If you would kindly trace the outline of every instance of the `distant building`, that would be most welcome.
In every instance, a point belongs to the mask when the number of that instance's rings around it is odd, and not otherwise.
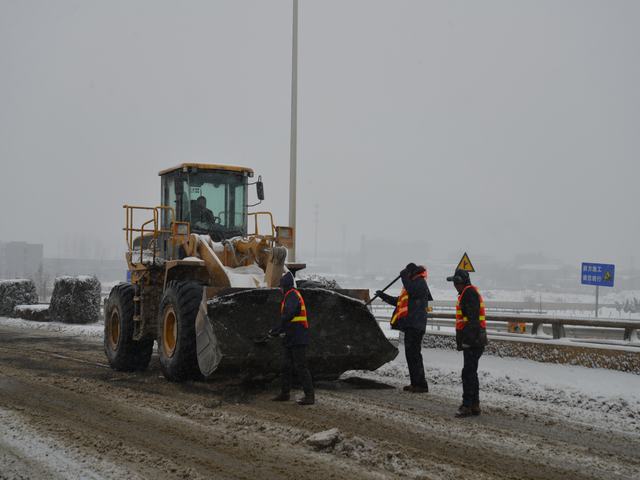
[[[43,256],[43,245],[17,241],[13,242],[0,243],[0,278],[34,278],[39,270],[42,268]]]

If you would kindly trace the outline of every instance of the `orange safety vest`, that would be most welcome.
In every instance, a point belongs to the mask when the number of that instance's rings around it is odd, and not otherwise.
[[[407,291],[403,288],[397,301],[397,305],[393,313],[390,323],[394,327],[398,320],[407,316],[408,314],[408,306],[409,296]]]
[[[395,326],[398,320],[407,316],[408,314],[408,310],[409,296],[407,291],[403,288],[398,298],[396,307],[392,316],[390,323],[393,326]],[[427,274],[426,270],[415,277],[421,277],[426,278]]]
[[[308,324],[306,308],[302,295],[294,288],[286,293],[283,298],[281,305],[281,314],[283,313],[285,305],[285,301],[288,295],[292,292],[296,294],[300,302],[300,313],[291,320],[291,322],[302,323],[304,328],[308,328]]]
[[[458,297],[456,308],[456,330],[462,330],[469,319],[462,314],[461,304],[461,300],[464,294],[469,288],[473,288],[478,294],[480,303],[479,316],[479,321],[481,329],[486,329],[485,306],[483,298],[476,287],[471,285],[465,287]]]

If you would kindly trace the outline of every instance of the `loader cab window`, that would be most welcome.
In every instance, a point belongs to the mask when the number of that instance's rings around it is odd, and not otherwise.
[[[195,233],[210,234],[214,241],[219,241],[236,236],[246,235],[247,203],[247,177],[241,174],[200,170],[195,172],[184,173],[178,172],[166,176],[163,182],[163,204],[171,206],[175,208],[177,220],[191,222],[191,230]]]

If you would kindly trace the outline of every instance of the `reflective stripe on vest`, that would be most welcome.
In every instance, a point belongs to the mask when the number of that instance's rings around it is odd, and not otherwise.
[[[469,288],[473,288],[477,292],[479,299],[480,304],[479,313],[479,321],[481,329],[486,329],[485,305],[483,298],[480,294],[478,290],[475,286],[470,285],[465,287],[458,297],[456,308],[456,330],[462,330],[467,322],[469,321],[467,317],[463,316],[461,306],[461,300],[464,294]]]
[[[407,291],[403,288],[398,298],[396,307],[392,316],[391,321],[390,320],[391,325],[395,325],[398,320],[407,316],[408,314],[408,310],[409,296]]]
[[[295,288],[290,290],[285,294],[281,304],[281,315],[284,311],[285,301],[288,295],[292,292],[296,294],[299,300],[300,304],[300,313],[289,321],[303,324],[304,328],[308,328],[308,324],[306,308],[303,298],[299,292]]]

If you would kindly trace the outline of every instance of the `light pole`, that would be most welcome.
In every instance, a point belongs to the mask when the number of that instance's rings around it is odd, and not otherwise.
[[[316,202],[314,210],[314,263],[318,264],[317,263],[318,251],[318,230],[319,210],[319,206]]]
[[[289,197],[289,226],[293,228],[294,240],[290,253],[290,262],[296,262],[296,247],[295,249],[297,235],[296,224],[296,194],[297,172],[297,67],[298,45],[298,0],[293,0],[293,15],[292,38],[292,71],[291,94],[291,123],[290,146],[290,174]]]

